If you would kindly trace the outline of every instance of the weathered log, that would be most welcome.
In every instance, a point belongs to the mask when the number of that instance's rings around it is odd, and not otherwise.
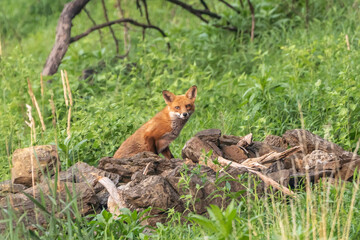
[[[6,221],[1,221],[1,220],[14,218],[9,216],[9,208],[22,220],[21,223],[23,223],[28,227],[35,224],[46,225],[48,218],[43,209],[50,213],[53,212],[59,218],[65,217],[65,213],[62,211],[66,208],[73,208],[68,203],[69,198],[76,198],[77,208],[82,215],[87,215],[95,212],[99,208],[98,199],[93,190],[87,183],[78,183],[62,182],[56,187],[57,191],[55,195],[55,181],[50,181],[50,182],[38,184],[35,187],[26,189],[24,193],[10,194],[5,198],[0,199],[0,232],[11,225]],[[35,193],[35,199],[42,204],[43,208],[40,209],[28,196],[33,197],[33,193]],[[14,222],[12,227],[20,223]],[[70,210],[71,213],[74,210]],[[23,218],[19,216],[25,216]]]
[[[242,137],[236,145],[237,146],[241,148],[244,148],[252,144],[252,141],[253,137],[252,133],[251,133],[247,135],[243,137]]]
[[[219,163],[224,166],[230,165],[232,167],[236,168],[241,169],[245,168],[247,171],[256,175],[267,185],[269,185],[282,192],[287,195],[294,196],[295,194],[294,192],[282,185],[278,183],[269,177],[249,167],[242,164],[235,163],[221,157],[219,157],[218,160]]]
[[[266,136],[263,142],[263,143],[276,147],[280,148],[287,149],[288,147],[286,142],[282,137],[274,135],[269,135],[267,136]]]
[[[110,157],[105,157],[101,159],[98,165],[98,168],[108,172],[115,173],[121,176],[121,182],[129,182],[133,174],[139,171],[143,172],[146,167],[147,167],[146,175],[155,175],[166,174],[166,172],[170,171],[176,167],[182,165],[183,161],[176,159],[167,160],[151,152],[142,152],[131,157],[118,159]],[[149,165],[147,168],[148,163]]]
[[[102,184],[108,192],[110,196],[109,196],[107,205],[108,207],[108,211],[116,216],[121,214],[121,211],[119,211],[123,208],[126,208],[127,206],[123,199],[122,199],[120,194],[114,183],[108,178],[106,177],[97,176],[97,178],[98,182]]]
[[[281,159],[289,156],[295,153],[300,150],[300,147],[298,146],[292,148],[282,152],[271,152],[267,154],[260,157],[254,158],[250,158],[243,162],[242,164],[245,165],[249,165],[249,166],[255,163],[265,164],[272,163]]]
[[[221,130],[217,129],[208,129],[201,131],[195,134],[195,137],[197,137],[202,140],[206,142],[214,142],[217,146],[219,143],[219,139],[221,136]]]
[[[306,130],[300,129],[290,130],[286,131],[283,137],[290,146],[300,146],[304,149],[301,150],[306,154],[309,154],[315,150],[320,150],[324,151],[328,153],[333,153],[340,158],[342,163],[346,163],[355,160],[360,160],[360,157],[354,153],[346,151],[342,148],[336,144],[328,141]]]
[[[248,159],[247,151],[245,152],[243,148],[240,148],[235,145],[231,145],[229,146],[226,145],[222,147],[224,158],[229,159],[235,162],[240,163],[241,163],[247,159]]]
[[[194,137],[187,141],[183,149],[182,150],[182,157],[183,159],[187,158],[191,159],[194,163],[199,163],[203,165],[206,165],[213,169],[214,171],[218,171],[220,169],[218,165],[213,164],[212,160],[222,155],[222,154],[221,150],[214,144],[212,145],[208,144],[213,142],[206,142],[202,141],[199,137]],[[212,154],[207,159],[206,153],[210,152],[212,150]]]
[[[10,193],[18,193],[26,189],[26,186],[21,184],[13,184],[11,180],[5,180],[7,181],[0,182],[0,198],[4,197]]]

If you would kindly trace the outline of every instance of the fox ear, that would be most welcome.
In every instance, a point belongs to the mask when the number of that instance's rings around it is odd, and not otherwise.
[[[166,90],[165,89],[162,93],[166,103],[167,104],[172,103],[170,102],[174,101],[175,97],[176,96],[172,93]]]
[[[185,95],[186,97],[190,99],[194,99],[194,100],[196,99],[197,91],[197,86],[195,85],[190,88],[188,90]]]

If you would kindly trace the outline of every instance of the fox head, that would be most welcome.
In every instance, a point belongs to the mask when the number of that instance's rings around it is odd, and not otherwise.
[[[197,92],[197,85],[196,87],[195,85],[188,89],[188,91],[184,94],[186,95],[176,95],[166,90],[165,89],[162,93],[169,110],[171,119],[188,119],[194,111],[195,109],[195,105],[194,103],[196,98]]]

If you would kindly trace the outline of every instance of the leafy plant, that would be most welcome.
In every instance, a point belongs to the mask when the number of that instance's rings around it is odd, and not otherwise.
[[[223,240],[232,239],[248,239],[248,234],[246,231],[246,219],[241,218],[238,213],[236,207],[234,199],[223,212],[218,206],[212,205],[206,210],[209,216],[208,218],[202,215],[192,214],[188,217],[190,221],[194,221],[196,223],[201,227],[203,231],[205,236],[211,239],[219,239]],[[239,227],[242,229],[237,229]]]

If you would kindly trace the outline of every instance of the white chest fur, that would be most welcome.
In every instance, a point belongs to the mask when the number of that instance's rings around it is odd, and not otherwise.
[[[188,120],[188,117],[187,119],[183,119],[179,118],[175,115],[174,114],[170,114],[171,120],[171,126],[172,130],[162,136],[159,142],[161,146],[157,146],[159,147],[159,152],[163,152],[161,151],[168,146],[169,146],[170,143],[178,137],[182,129]]]

